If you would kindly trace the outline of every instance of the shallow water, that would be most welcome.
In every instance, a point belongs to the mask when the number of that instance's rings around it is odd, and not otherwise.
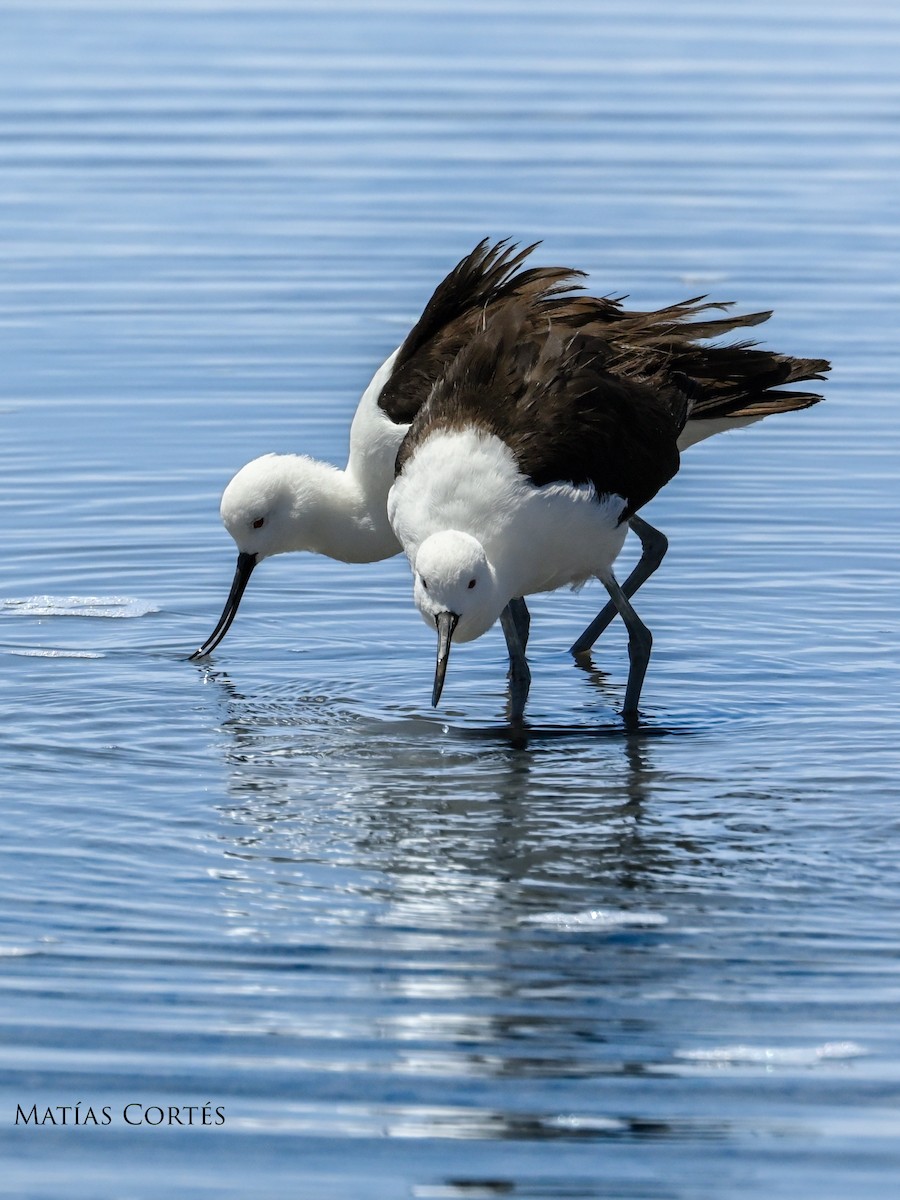
[[[0,296],[3,552],[0,576],[2,830],[0,1194],[18,1197],[382,1197],[673,1200],[742,1197],[894,1197],[900,1165],[897,550],[898,75],[900,16],[888,2],[747,4],[578,3],[176,4],[7,3],[0,21]],[[588,673],[564,652],[603,599],[595,589],[534,600],[527,745],[509,738],[501,634],[455,650],[440,711],[429,708],[433,639],[414,612],[403,561],[358,568],[294,555],[264,565],[214,660],[185,661],[219,616],[234,562],[216,511],[229,474],[258,452],[296,449],[340,462],[356,398],[448,267],[484,235],[545,240],[537,257],[588,269],[592,288],[650,307],[701,292],[776,312],[759,336],[787,352],[833,358],[827,404],[691,450],[678,477],[647,511],[672,540],[666,563],[638,599],[655,639],[641,732],[626,736],[617,717],[628,665],[621,629],[605,634]],[[54,1110],[58,1124],[16,1125],[16,1107]]]

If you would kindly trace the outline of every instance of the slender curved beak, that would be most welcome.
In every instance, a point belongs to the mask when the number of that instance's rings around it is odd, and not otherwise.
[[[438,635],[438,651],[432,698],[432,704],[436,707],[439,702],[443,687],[449,658],[452,635],[459,621],[459,615],[449,612],[440,612],[436,618],[436,624]]]
[[[190,661],[206,656],[221,642],[231,625],[237,612],[241,599],[251,575],[258,561],[256,554],[241,552],[238,556],[236,569],[232,585],[221,616],[212,634],[190,657]]]

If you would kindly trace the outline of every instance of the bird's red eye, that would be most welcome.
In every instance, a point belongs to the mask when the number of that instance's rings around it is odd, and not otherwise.
[[[254,529],[260,529],[264,524],[265,518],[261,517],[253,521],[252,525]]]
[[[475,580],[474,578],[469,581],[467,585],[468,589],[473,589],[476,585],[476,578]]]

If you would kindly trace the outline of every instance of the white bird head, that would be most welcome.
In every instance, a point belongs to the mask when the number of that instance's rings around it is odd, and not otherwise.
[[[494,572],[481,543],[469,534],[454,529],[430,535],[418,548],[414,566],[414,598],[423,620],[438,631],[438,653],[432,704],[439,703],[452,641],[463,642],[477,639],[494,624],[508,599],[500,599]]]
[[[304,543],[309,537],[304,517],[310,509],[308,489],[304,487],[304,464],[313,462],[300,456],[268,454],[249,462],[233,477],[223,493],[220,508],[221,520],[237,545],[239,553],[253,556],[256,562],[275,554],[308,548]]]
[[[318,516],[317,491],[313,475],[324,466],[302,456],[267,454],[248,463],[233,477],[223,493],[220,508],[222,521],[238,547],[237,565],[232,585],[221,617],[211,636],[190,658],[196,659],[210,653],[223,639],[235,617],[243,594],[254,568],[267,556],[296,550],[313,549]]]

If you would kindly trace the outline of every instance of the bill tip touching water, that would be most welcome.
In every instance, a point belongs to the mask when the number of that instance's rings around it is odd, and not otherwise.
[[[211,653],[228,631],[255,565],[272,554],[306,549],[348,562],[377,561],[404,549],[413,572],[415,604],[439,638],[432,701],[441,699],[452,643],[476,639],[500,619],[510,657],[510,719],[521,722],[531,679],[525,653],[530,623],[525,596],[599,578],[610,600],[571,648],[585,655],[616,614],[628,631],[629,669],[622,715],[635,718],[653,639],[630,600],[662,562],[667,538],[637,513],[678,472],[682,450],[717,433],[816,404],[821,395],[784,386],[825,377],[827,361],[789,357],[744,341],[723,344],[720,336],[764,322],[770,313],[733,314],[700,296],[650,313],[626,310],[621,302],[583,294],[577,270],[522,266],[534,248],[484,240],[456,266],[438,287],[402,345],[378,370],[360,402],[350,430],[350,453],[344,470],[296,455],[268,455],[245,466],[225,489],[220,514],[239,551],[234,580],[218,625],[193,658]],[[612,568],[630,528],[641,539],[641,559],[621,586]]]

